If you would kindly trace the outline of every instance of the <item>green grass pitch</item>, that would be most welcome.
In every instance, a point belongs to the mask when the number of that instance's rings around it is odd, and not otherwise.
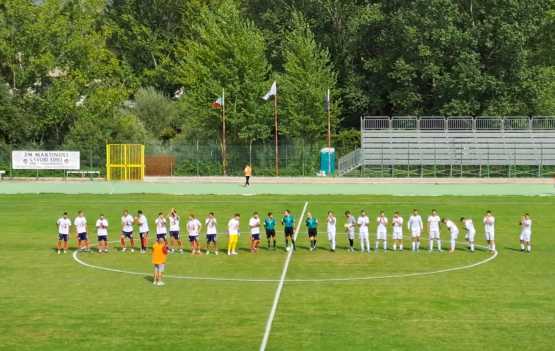
[[[286,257],[282,231],[278,225],[278,251],[267,251],[265,239],[258,254],[248,252],[247,221],[253,211],[280,213],[288,207],[298,220],[305,202],[320,221],[319,250],[309,253],[305,225],[301,226],[297,251],[292,257],[269,338],[268,350],[553,350],[553,331],[555,327],[555,247],[553,237],[555,201],[552,197],[409,197],[375,196],[184,196],[134,195],[0,195],[1,244],[0,253],[0,350],[255,350],[259,348]],[[216,212],[221,232],[233,212],[241,212],[240,256],[197,256],[173,254],[168,258],[167,275],[271,280],[267,282],[214,281],[167,278],[164,288],[151,285],[150,255],[117,252],[114,246],[109,254],[81,253],[78,257],[89,264],[147,274],[133,275],[99,270],[83,266],[74,261],[71,253],[58,256],[54,249],[56,238],[56,220],[65,209],[73,216],[78,209],[84,210],[89,222],[89,235],[99,212],[104,213],[110,222],[110,240],[119,240],[119,217],[124,207],[134,213],[140,208],[148,215],[152,229],[155,213],[176,207],[183,218],[192,211],[203,219],[209,210]],[[365,208],[371,217],[370,242],[374,245],[376,216],[382,208],[390,219],[394,210],[399,210],[406,221],[411,210],[417,207],[425,219],[432,208],[457,222],[460,216],[470,216],[476,222],[478,243],[484,245],[482,217],[485,210],[492,209],[497,220],[496,231],[499,255],[496,259],[470,269],[432,275],[369,280],[305,282],[293,280],[365,277],[431,271],[467,265],[488,258],[490,254],[482,250],[473,254],[465,251],[461,244],[456,254],[440,253],[382,252],[367,254],[347,252],[343,212],[349,208],[356,214]],[[525,210],[534,219],[532,255],[519,252],[517,221]],[[338,252],[328,252],[324,221],[328,209],[334,210],[338,219]],[[411,249],[405,227],[405,250]],[[442,240],[446,248],[448,236],[443,227]],[[227,237],[220,235],[220,248],[224,248]],[[72,234],[70,244],[75,248],[75,240]],[[392,244],[390,228],[387,243]]]

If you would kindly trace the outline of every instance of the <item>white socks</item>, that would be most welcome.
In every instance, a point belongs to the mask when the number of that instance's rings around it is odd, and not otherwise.
[[[336,242],[335,239],[331,239],[333,240],[330,240],[330,245],[332,250],[335,250],[336,246]]]
[[[451,240],[451,250],[454,251],[456,246],[456,242],[455,240]]]
[[[470,249],[472,252],[475,251],[475,245],[472,241],[470,244]]]
[[[362,238],[360,239],[361,245],[361,250],[362,252],[366,251],[370,252],[370,248],[369,239],[367,238]]]
[[[531,245],[528,245],[527,247],[527,251],[530,252],[531,252]]]

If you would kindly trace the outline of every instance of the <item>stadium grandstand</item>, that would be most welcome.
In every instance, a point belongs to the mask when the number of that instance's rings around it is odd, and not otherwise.
[[[363,116],[361,120],[361,147],[341,157],[338,162],[338,175],[371,175],[381,171],[381,175],[432,176],[490,176],[494,170],[504,169],[506,176],[544,176],[546,167],[555,165],[555,117],[456,117],[428,116],[424,117],[402,116]]]

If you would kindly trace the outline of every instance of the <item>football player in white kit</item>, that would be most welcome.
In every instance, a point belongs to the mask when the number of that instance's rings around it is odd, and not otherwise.
[[[475,238],[476,230],[473,223],[472,219],[468,218],[461,217],[460,220],[462,223],[465,229],[466,233],[465,238],[468,242],[470,251],[473,252],[475,251]]]
[[[347,237],[349,242],[349,246],[348,250],[351,252],[355,252],[354,251],[355,228],[357,223],[356,220],[350,211],[346,211],[345,214],[346,218],[346,222],[344,226],[346,231]]]
[[[382,210],[376,220],[377,222],[376,238],[375,247],[375,251],[377,252],[379,246],[379,242],[382,241],[383,243],[383,248],[385,252],[387,249],[387,228],[388,220],[383,211]]]
[[[495,239],[495,218],[492,214],[491,211],[488,210],[485,215],[483,219],[485,236],[490,252],[495,252],[496,250]]]
[[[361,252],[365,252],[366,250],[369,254],[370,250],[369,239],[368,226],[370,222],[369,218],[364,210],[362,210],[360,215],[357,220],[357,224],[359,228],[360,244],[361,248]]]
[[[336,245],[336,224],[337,220],[332,211],[328,211],[327,222],[327,229],[328,239],[330,243],[330,250],[335,253]]]
[[[167,237],[167,231],[166,220],[162,212],[159,212],[158,216],[155,220],[156,228],[156,239],[158,242],[158,239],[163,239],[166,245],[167,245],[167,240],[166,235]]]
[[[135,221],[139,226],[139,232],[141,247],[141,253],[146,253],[148,242],[149,229],[148,220],[141,210],[138,210],[137,215],[137,217],[135,217]],[[130,250],[133,252],[133,249]]]
[[[252,253],[256,253],[259,245],[260,243],[260,233],[261,221],[258,212],[254,212],[252,217],[249,220],[249,226],[251,234],[251,248],[250,248]]]
[[[105,218],[103,214],[102,213],[98,219],[97,218],[96,224],[98,244],[98,252],[100,253],[104,252],[107,253],[108,251],[108,222],[106,218]]]
[[[63,253],[66,253],[68,249],[68,241],[71,224],[71,220],[68,217],[67,212],[64,212],[62,217],[59,218],[56,223],[58,232],[57,253],[60,254],[63,246]]]
[[[74,225],[76,228],[76,233],[78,245],[79,250],[85,251],[89,251],[89,244],[87,230],[87,221],[84,215],[84,212],[80,210],[77,216],[74,220]]]
[[[526,252],[531,253],[531,245],[532,225],[532,221],[528,213],[525,213],[522,217],[519,223],[521,227],[520,238],[520,242],[521,252]]]
[[[438,250],[441,252],[442,250],[441,246],[440,233],[440,225],[441,219],[434,208],[431,215],[427,218],[428,223],[429,239],[429,252],[433,251],[434,240],[436,241]]]
[[[393,214],[394,215],[392,219],[393,235],[393,250],[396,251],[398,246],[400,251],[403,251],[403,219],[400,215],[398,211]]]
[[[409,218],[407,225],[411,233],[412,245],[412,251],[415,252],[419,250],[420,246],[420,237],[423,230],[423,224],[421,216],[418,213],[418,209],[413,209],[413,213]]]
[[[172,208],[169,215],[168,215],[170,240],[172,247],[170,252],[175,252],[176,247],[180,253],[183,253],[183,247],[181,238],[180,233],[180,218],[175,208]]]
[[[216,236],[217,238],[217,221],[213,212],[210,212],[205,220],[206,230],[206,237],[207,241],[206,248],[206,255],[210,255],[210,249],[212,249],[215,255],[218,255],[217,241]]]
[[[449,252],[451,253],[455,252],[456,246],[456,242],[458,237],[459,231],[458,227],[456,226],[454,222],[447,218],[444,218],[440,221],[444,224],[445,224],[448,229],[450,233],[450,248]]]
[[[121,249],[122,253],[126,251],[125,237],[129,239],[131,248],[131,252],[134,252],[133,226],[134,221],[133,217],[129,214],[127,209],[125,209],[121,218],[121,223],[122,227],[120,239]]]
[[[196,218],[194,214],[190,214],[189,219],[187,223],[187,229],[189,241],[191,245],[191,255],[200,255],[200,247],[198,239],[199,235],[200,235],[201,225],[200,221]]]

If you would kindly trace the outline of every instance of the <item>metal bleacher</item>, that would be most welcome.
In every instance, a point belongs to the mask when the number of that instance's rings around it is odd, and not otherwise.
[[[483,166],[536,166],[540,173],[543,166],[555,165],[555,117],[410,117],[366,116],[361,119],[361,148],[342,157],[338,163],[338,175],[344,175],[360,167],[369,166],[447,166],[451,167],[476,166],[481,170]]]

